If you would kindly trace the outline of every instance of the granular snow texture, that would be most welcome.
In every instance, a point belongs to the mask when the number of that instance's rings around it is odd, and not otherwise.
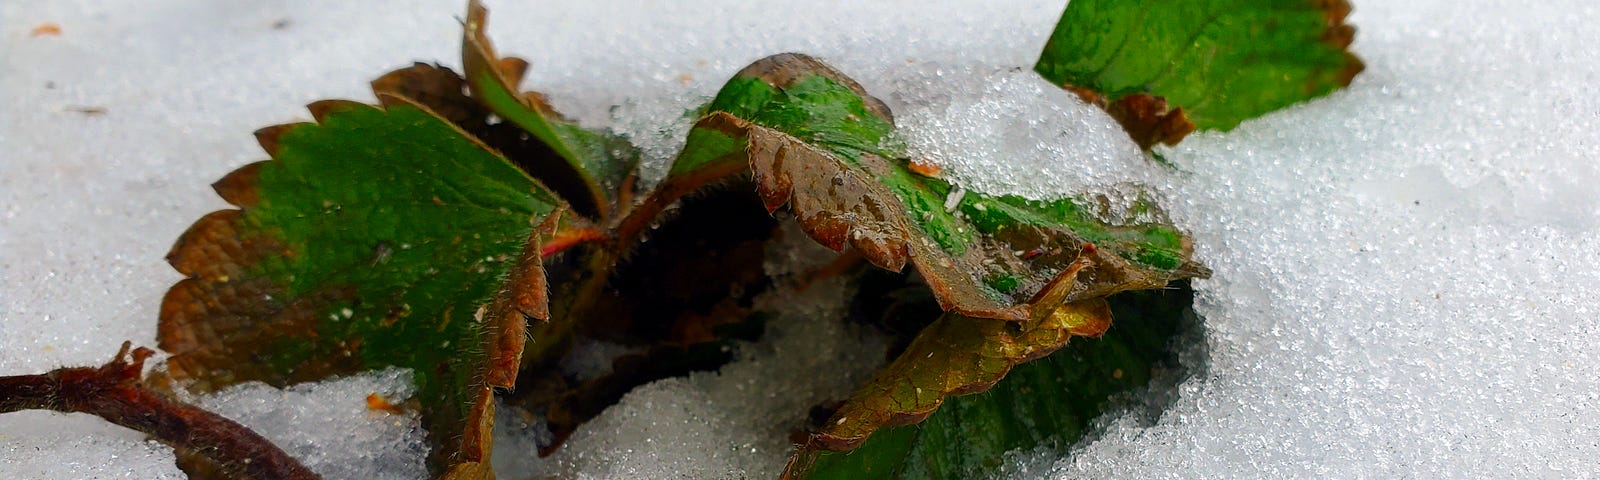
[[[658,177],[692,121],[685,117],[741,66],[768,54],[794,50],[817,55],[854,77],[894,109],[907,145],[968,189],[1041,197],[1149,192],[1196,241],[1198,258],[1217,273],[1194,284],[1204,325],[1203,373],[1178,385],[1176,401],[1152,424],[1138,415],[1111,414],[1070,455],[1012,452],[1023,478],[1580,478],[1600,476],[1600,334],[1595,317],[1600,300],[1600,104],[1591,87],[1600,80],[1600,30],[1590,26],[1600,7],[1578,1],[1356,2],[1357,51],[1369,68],[1345,91],[1248,122],[1231,132],[1199,133],[1163,153],[1174,169],[1148,161],[1099,113],[1028,72],[1064,5],[1061,1],[931,2],[631,2],[494,2],[490,31],[501,50],[532,61],[525,87],[547,92],[557,107],[588,125],[614,127],[644,148]],[[178,277],[161,260],[171,241],[196,217],[223,206],[205,186],[233,168],[264,157],[248,134],[258,127],[308,118],[298,106],[321,98],[371,99],[366,80],[417,59],[455,65],[461,1],[212,3],[196,0],[11,0],[0,6],[0,375],[102,363],[124,339],[152,345],[158,298]],[[834,326],[823,336],[778,328],[772,339],[745,346],[728,371],[648,384],[578,434],[555,458],[500,466],[580,478],[765,476],[782,465],[785,440],[770,437],[804,413],[804,401],[774,401],[775,389],[822,397],[847,388],[817,374],[775,384],[798,344],[819,342],[817,355],[871,349],[872,336]],[[175,478],[170,450],[87,417],[26,413],[0,417],[0,476],[26,478]],[[210,400],[230,414],[299,426],[338,416],[365,436],[308,427],[310,464],[350,461],[349,475],[409,479],[418,473],[379,463],[414,452],[417,437],[396,440],[395,419],[316,406],[368,391],[404,389],[403,381],[377,374],[344,381],[351,386],[284,393],[287,410],[250,413],[266,392]],[[497,458],[534,442],[508,431]],[[351,449],[369,449],[364,461],[320,458]],[[46,21],[61,25],[58,37],[29,33]]]

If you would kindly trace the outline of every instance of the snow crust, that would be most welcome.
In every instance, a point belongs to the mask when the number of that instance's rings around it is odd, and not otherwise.
[[[1044,0],[977,2],[608,2],[492,2],[491,32],[500,49],[533,62],[525,87],[546,91],[556,107],[590,125],[615,127],[645,148],[660,175],[691,121],[684,116],[747,62],[783,50],[816,54],[855,78],[894,108],[906,143],[968,189],[1042,197],[1121,192],[1141,183],[1195,239],[1198,258],[1217,273],[1195,284],[1204,327],[1203,373],[1177,386],[1177,400],[1152,423],[1144,414],[1112,415],[1068,457],[1013,451],[1019,478],[1461,478],[1588,478],[1600,475],[1600,328],[1600,192],[1600,100],[1595,99],[1599,7],[1581,1],[1356,2],[1357,50],[1369,68],[1347,91],[1245,123],[1233,132],[1197,134],[1165,153],[1175,170],[1143,160],[1109,120],[1027,73],[1064,3]],[[0,374],[34,373],[62,365],[99,365],[126,339],[153,346],[156,304],[178,275],[160,260],[171,241],[196,218],[223,205],[206,186],[229,170],[264,157],[248,134],[257,127],[309,118],[298,106],[322,98],[371,99],[366,80],[417,59],[457,65],[460,1],[220,2],[193,0],[12,0],[0,4],[0,302]],[[782,465],[787,433],[811,403],[850,388],[809,374],[834,353],[871,355],[874,340],[828,320],[826,295],[843,295],[842,287],[817,286],[813,321],[779,320],[763,343],[745,346],[725,371],[644,386],[578,433],[556,457],[517,463],[513,447],[536,444],[537,421],[503,431],[496,458],[508,479],[520,472],[582,478],[763,478]],[[389,371],[285,391],[249,386],[201,401],[279,438],[332,478],[417,478],[413,456],[422,438],[412,419],[381,416],[344,401],[409,388]],[[8,478],[181,478],[166,448],[90,417],[28,412],[0,416],[0,476]],[[61,24],[61,36],[30,35],[44,21]]]
[[[390,368],[349,377],[296,385],[281,390],[261,383],[242,384],[197,400],[200,406],[235,420],[259,433],[327,479],[346,478],[418,479],[427,477],[425,458],[428,452],[426,437],[416,413],[393,413],[371,408],[367,401],[369,394],[385,401],[400,403],[415,394],[410,369]]]
[[[62,415],[51,412],[26,411],[7,414],[0,426],[0,471],[6,478],[27,479],[65,479],[69,478],[179,480],[188,478],[174,465],[172,449],[156,441],[143,439],[141,434],[112,425],[99,418],[83,414]]]
[[[1599,339],[1596,335],[1600,277],[1600,164],[1595,163],[1600,109],[1592,90],[1600,55],[1579,45],[1595,40],[1596,6],[1578,2],[1513,3],[1365,2],[1350,20],[1361,28],[1356,47],[1370,67],[1346,92],[1248,123],[1231,133],[1193,136],[1168,156],[1192,174],[1174,176],[1159,186],[1179,223],[1194,232],[1200,259],[1217,270],[1213,280],[1196,284],[1210,348],[1208,375],[1181,385],[1181,398],[1152,427],[1116,418],[1105,435],[1056,465],[1047,478],[1171,478],[1210,475],[1266,478],[1592,478],[1600,474]]]

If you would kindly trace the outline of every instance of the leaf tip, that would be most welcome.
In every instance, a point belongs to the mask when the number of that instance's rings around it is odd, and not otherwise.
[[[307,105],[307,108],[317,123],[324,123],[329,116],[343,112],[372,107],[358,102],[347,100],[320,100]]]
[[[515,87],[520,84],[530,65],[529,61],[516,57],[503,57],[495,61],[495,68],[499,71],[506,83],[510,87]],[[548,103],[542,101],[538,103]]]
[[[1364,71],[1365,65],[1363,61],[1357,56],[1349,52],[1345,52],[1345,65],[1338,75],[1338,82],[1340,86],[1349,86],[1355,77]]]
[[[276,157],[281,150],[281,138],[290,131],[301,126],[305,123],[292,123],[271,126],[262,128],[255,131],[254,135],[258,143],[266,153],[270,156]]]
[[[1164,97],[1146,94],[1129,95],[1110,101],[1103,95],[1090,89],[1064,84],[1064,88],[1076,94],[1085,102],[1105,110],[1143,150],[1148,151],[1158,144],[1174,146],[1196,129],[1196,125],[1190,121],[1182,107],[1171,107]]]
[[[1062,306],[1054,315],[1070,317],[1057,320],[1067,326],[1067,332],[1074,336],[1098,338],[1104,335],[1109,329],[1113,321],[1109,303],[1102,297]]]
[[[259,202],[259,197],[256,187],[260,170],[267,161],[260,161],[243,166],[229,173],[211,185],[214,191],[225,201],[235,206],[244,207],[255,205]]]
[[[1346,0],[1314,0],[1317,7],[1323,11],[1330,25],[1337,25],[1342,24],[1353,9],[1352,5]]]

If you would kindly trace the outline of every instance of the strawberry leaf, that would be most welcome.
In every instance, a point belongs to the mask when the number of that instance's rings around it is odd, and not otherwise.
[[[1111,318],[1102,297],[1125,290],[1162,288],[1170,281],[1209,273],[1189,258],[1188,241],[1172,227],[1157,224],[1116,226],[1103,222],[1069,200],[1039,202],[971,193],[919,172],[892,141],[893,118],[886,107],[845,76],[811,57],[783,53],[752,64],[729,81],[697,124],[665,184],[748,162],[762,200],[769,212],[787,206],[810,237],[838,252],[849,246],[868,261],[892,272],[913,264],[946,314],[922,330],[906,351],[847,401],[807,443],[809,449],[847,450],[856,447],[877,429],[914,423],[926,417],[950,396],[983,391],[1001,379],[1011,368],[1060,348],[1073,336],[1097,336],[1108,327]]]
[[[1017,367],[993,388],[982,393],[953,398],[921,424],[880,431],[851,453],[833,452],[813,448],[799,451],[783,477],[799,479],[883,479],[980,478],[994,476],[1009,452],[1036,452],[1043,449],[1063,454],[1090,430],[1092,422],[1105,411],[1112,396],[1148,385],[1155,376],[1182,374],[1169,369],[1177,360],[1170,348],[1187,318],[1192,318],[1192,291],[1182,285],[1176,290],[1129,292],[1107,298],[1118,323],[1101,338],[1077,341],[1046,357]]]
[[[940,179],[917,173],[891,140],[893,117],[881,102],[865,94],[859,85],[813,58],[797,54],[781,54],[756,62],[729,81],[697,124],[666,182],[747,161],[769,211],[788,205],[810,237],[837,251],[849,244],[877,266],[897,272],[910,262],[924,276],[942,307],[967,316],[1022,321],[1050,314],[1060,305],[1131,289],[1162,288],[1169,280],[1207,274],[1205,269],[1188,259],[1188,239],[1168,225],[1113,226],[1101,221],[1069,199],[1040,203],[1015,197],[993,197],[957,188]],[[1072,280],[1061,282],[1069,264],[1081,255],[1090,256],[1091,264]]]
[[[1345,0],[1076,0],[1069,3],[1034,69],[1041,75],[1109,111],[1141,145],[1148,149],[1156,143],[1175,144],[1194,128],[1229,131],[1243,121],[1345,87],[1365,66],[1346,49],[1354,38],[1354,28],[1343,23],[1351,7]]]
[[[638,152],[622,138],[610,133],[586,129],[560,115],[537,93],[518,93],[515,87],[527,67],[527,62],[514,58],[498,58],[486,34],[487,10],[476,1],[471,1],[464,30],[462,51],[465,79],[472,96],[498,116],[515,125],[553,151],[555,161],[537,163],[528,170],[567,198],[575,211],[594,219],[605,219],[615,214],[614,209],[627,203],[624,190],[631,187],[630,179],[638,162]]]
[[[1052,312],[1018,323],[971,317],[949,312],[924,329],[900,355],[840,407],[819,431],[809,437],[807,448],[842,451],[854,449],[880,428],[901,426],[921,422],[951,396],[983,391],[994,385],[1015,366],[1047,355],[1063,346],[1074,336],[1100,336],[1111,324],[1111,313],[1104,299],[1096,297],[1063,305]],[[1074,275],[1090,263],[1085,256],[1067,274]]]
[[[505,159],[438,116],[403,99],[387,98],[388,109],[341,101],[318,102],[310,108],[318,123],[270,127],[257,134],[272,159],[238,169],[215,184],[218,194],[238,208],[208,214],[181,236],[167,259],[187,278],[173,287],[162,302],[160,346],[173,354],[168,364],[172,375],[204,391],[253,380],[280,386],[389,366],[412,368],[425,425],[434,444],[430,462],[437,473],[479,471],[488,456],[493,407],[491,386],[511,386],[527,319],[547,316],[539,243],[563,203]]]

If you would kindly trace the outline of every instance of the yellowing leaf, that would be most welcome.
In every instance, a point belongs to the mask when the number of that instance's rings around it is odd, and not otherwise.
[[[1114,410],[1112,397],[1147,386],[1155,377],[1184,375],[1173,345],[1183,328],[1193,328],[1192,291],[1186,284],[1171,289],[1122,293],[1106,298],[1118,322],[1100,338],[1077,339],[1051,355],[1016,367],[992,388],[979,394],[949,398],[935,413],[916,425],[880,430],[852,452],[831,452],[814,445],[798,450],[783,478],[824,480],[979,478],[992,475],[1010,461],[1008,452],[1052,452],[1063,455],[1092,428],[1097,417]]]
[[[1067,343],[1072,336],[1099,336],[1111,325],[1111,313],[1103,298],[1097,297],[1066,304],[1051,312],[1040,314],[1021,323],[1013,323],[949,313],[925,328],[898,358],[876,374],[872,381],[858,390],[808,441],[817,448],[840,451],[853,449],[879,428],[902,426],[922,421],[952,395],[968,394],[986,390],[1006,375],[1013,366],[1048,355]],[[1067,276],[1076,275],[1089,265],[1086,256],[1069,269]]]

